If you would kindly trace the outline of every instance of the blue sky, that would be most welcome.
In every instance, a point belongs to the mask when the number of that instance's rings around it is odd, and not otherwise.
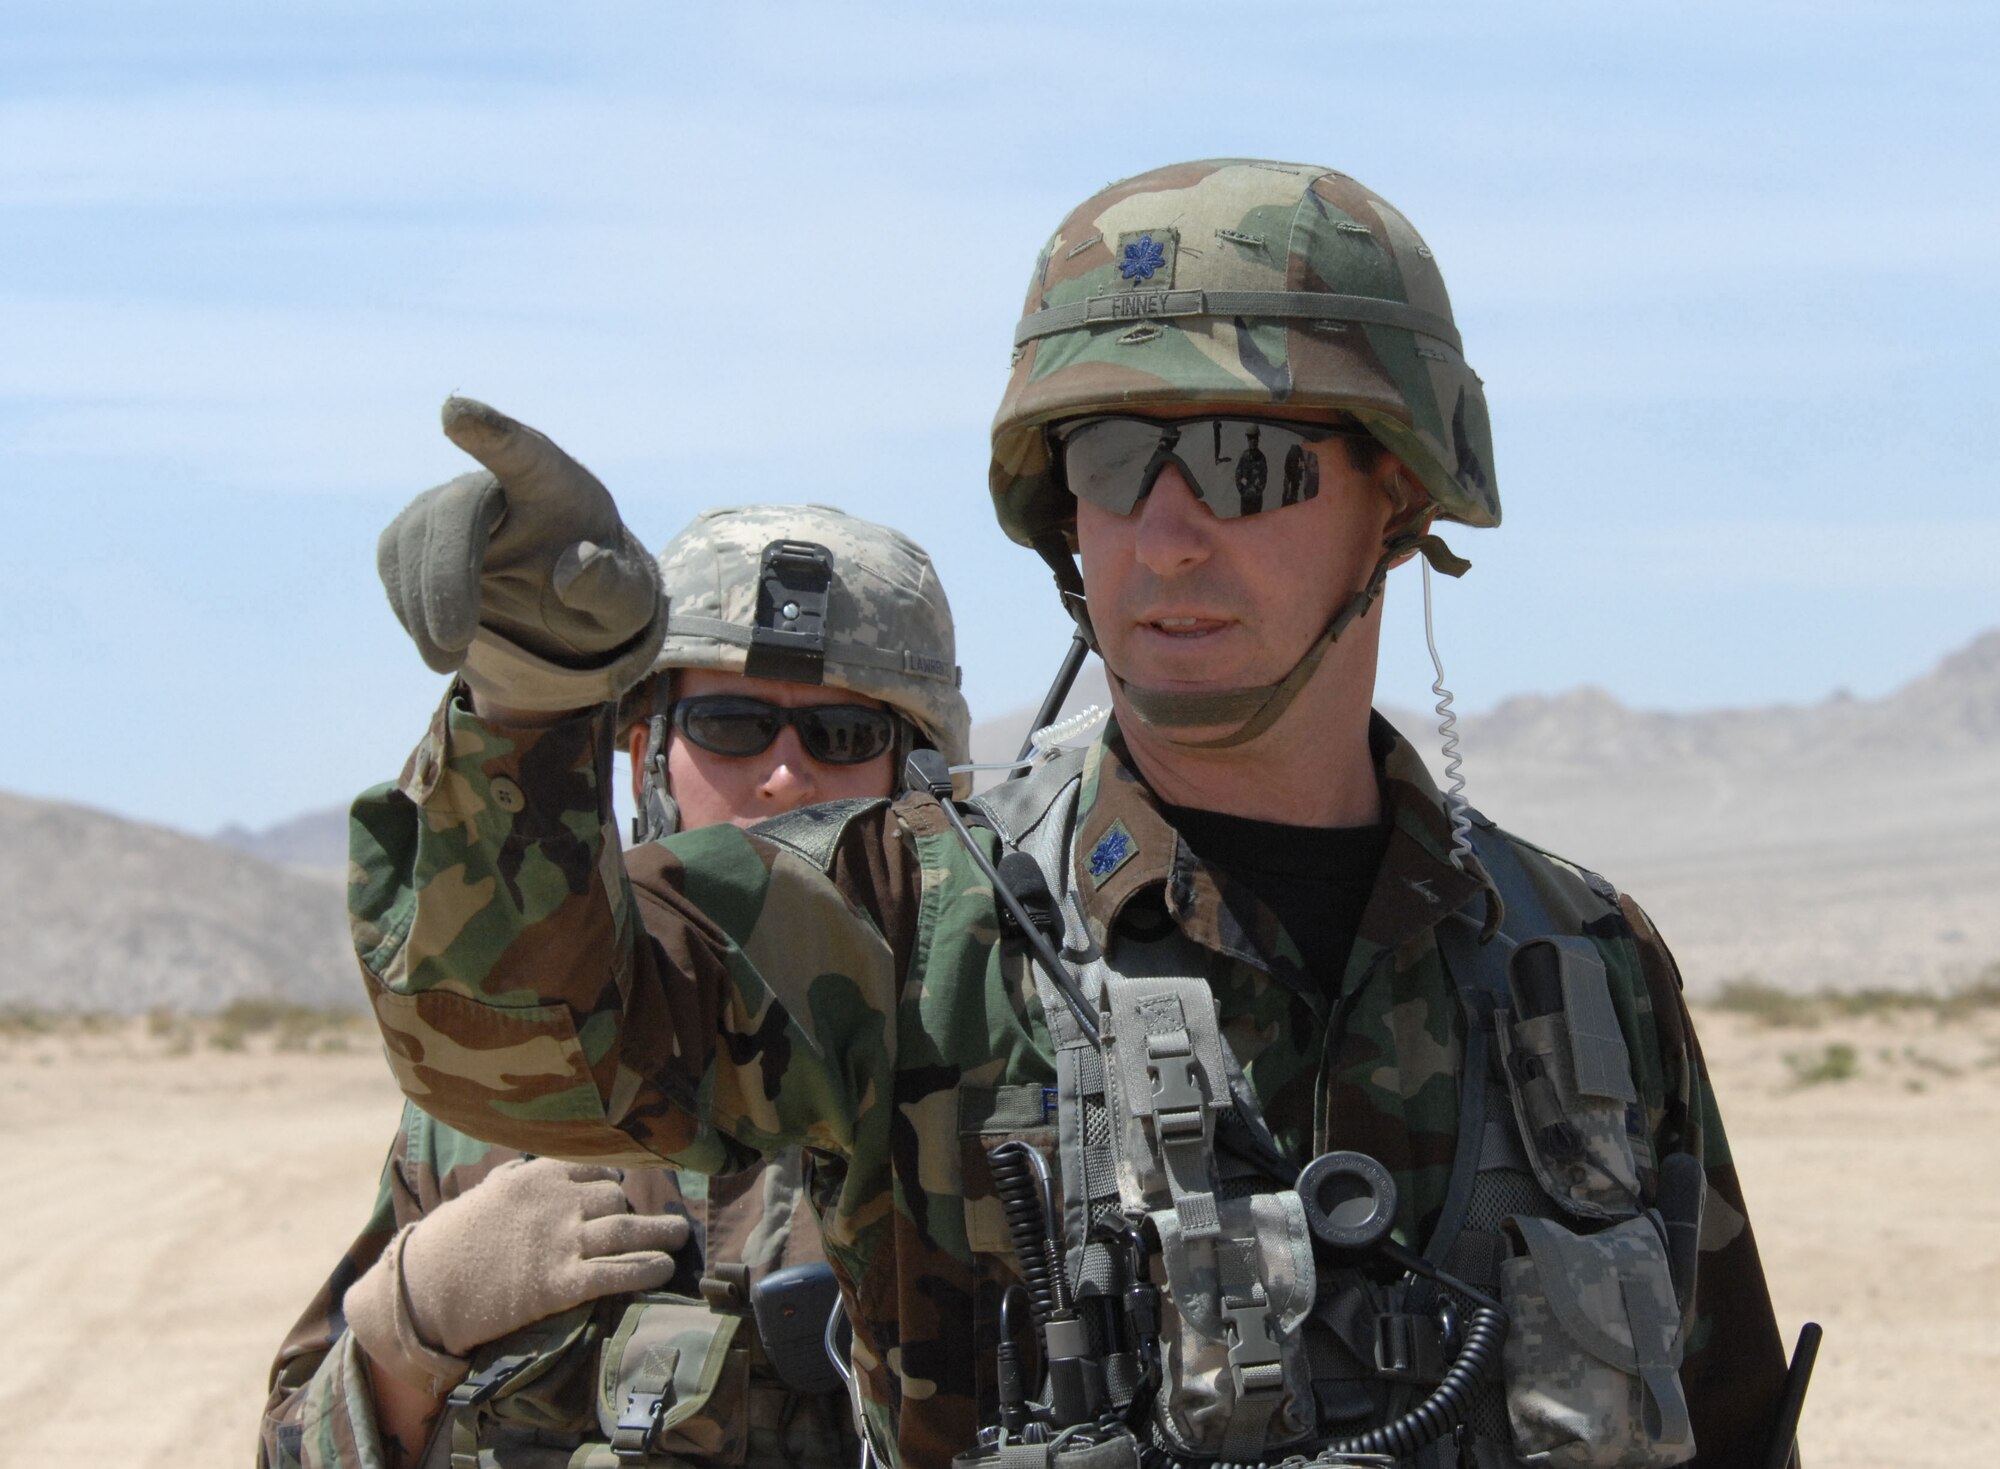
[[[1397,202],[1435,247],[1494,416],[1505,528],[1453,537],[1475,572],[1440,589],[1440,640],[1463,707],[1594,682],[1630,703],[1667,709],[1882,693],[2000,619],[1993,455],[2000,200],[1989,5],[1126,4],[882,5],[38,3],[4,0],[0,76],[0,662],[0,785],[203,831],[326,805],[397,769],[438,691],[389,614],[373,575],[374,534],[409,496],[465,467],[435,428],[441,398],[469,392],[547,429],[607,479],[642,537],[661,542],[704,505],[754,499],[823,499],[902,526],[933,549],[952,595],[976,715],[1033,700],[1067,637],[1044,571],[994,530],[984,494],[985,437],[1032,256],[1066,209],[1107,180],[1186,156],[1273,155],[1339,166]],[[1413,577],[1392,581],[1382,694],[1414,706],[1428,683]]]

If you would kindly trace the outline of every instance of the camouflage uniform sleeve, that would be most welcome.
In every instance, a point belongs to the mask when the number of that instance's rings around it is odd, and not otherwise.
[[[1681,1374],[1694,1427],[1697,1469],[1756,1469],[1764,1463],[1766,1441],[1786,1370],[1784,1351],[1743,1193],[1672,955],[1649,919],[1633,900],[1621,897],[1621,906],[1639,944],[1642,968],[1666,1066],[1667,1109],[1656,1143],[1659,1156],[1684,1149],[1701,1160],[1708,1184],[1702,1224],[1694,1317]]]
[[[898,979],[907,965],[915,919],[907,909],[921,889],[913,847],[885,805],[861,821],[828,870],[775,843],[723,826],[686,833],[641,854],[639,897],[620,855],[609,806],[610,710],[534,730],[489,726],[449,696],[397,784],[363,794],[352,811],[350,912],[358,955],[398,1082],[425,1111],[466,1132],[540,1154],[629,1165],[728,1170],[793,1143],[847,1155],[867,1128],[886,1127]]]
[[[366,1364],[346,1327],[340,1306],[350,1285],[372,1266],[397,1231],[479,1182],[498,1165],[520,1154],[481,1143],[444,1127],[406,1101],[399,1129],[383,1168],[373,1209],[362,1229],[283,1342],[270,1375],[270,1393],[260,1428],[259,1469],[373,1469],[388,1462],[381,1439]]]
[[[385,1162],[375,1204],[360,1232],[284,1340],[270,1374],[268,1398],[260,1426],[258,1469],[371,1469],[386,1464],[365,1369],[347,1331],[340,1307],[348,1287],[376,1261],[403,1222],[397,1203],[408,1196],[400,1181],[399,1166],[408,1144],[407,1118]]]

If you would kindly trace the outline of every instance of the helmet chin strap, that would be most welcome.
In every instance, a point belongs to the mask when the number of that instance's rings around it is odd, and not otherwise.
[[[1170,742],[1189,750],[1218,750],[1242,745],[1264,733],[1284,714],[1343,632],[1375,604],[1392,564],[1414,551],[1420,554],[1440,573],[1458,578],[1471,564],[1455,555],[1439,537],[1429,534],[1405,534],[1390,538],[1363,588],[1333,615],[1326,627],[1282,678],[1267,685],[1197,692],[1150,689],[1134,685],[1106,666],[1132,712],[1144,723],[1162,731]],[[1212,727],[1240,721],[1236,730],[1208,739],[1184,739],[1169,731]]]
[[[669,713],[672,705],[671,672],[663,671],[654,680],[653,709],[647,721],[647,739],[641,766],[642,783],[637,812],[632,819],[632,841],[635,846],[673,835],[680,827],[680,813],[677,803],[669,791],[666,764],[666,737]]]

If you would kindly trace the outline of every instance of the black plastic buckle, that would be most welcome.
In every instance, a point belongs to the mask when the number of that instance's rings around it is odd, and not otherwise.
[[[813,684],[823,683],[829,596],[833,573],[831,551],[818,543],[779,539],[768,544],[763,550],[756,614],[743,674],[748,677]]]
[[[672,1402],[673,1395],[670,1382],[659,1392],[627,1391],[611,1440],[613,1455],[621,1461],[642,1460],[653,1456],[662,1422]]]
[[[533,1353],[518,1353],[499,1358],[457,1384],[447,1396],[447,1403],[454,1408],[473,1407],[488,1401],[510,1380],[536,1359]]]

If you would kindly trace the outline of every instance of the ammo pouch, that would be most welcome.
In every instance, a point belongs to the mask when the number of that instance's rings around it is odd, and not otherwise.
[[[1501,1297],[1511,1320],[1502,1355],[1507,1409],[1520,1461],[1538,1469],[1655,1469],[1686,1462],[1696,1449],[1678,1373],[1683,1351],[1680,1311],[1671,1281],[1665,1244],[1649,1217],[1634,1218],[1582,1237],[1552,1219],[1513,1217],[1505,1227],[1509,1244],[1519,1251],[1501,1265]]]
[[[589,1387],[586,1377],[595,1354],[589,1349],[602,1332],[595,1303],[585,1303],[480,1347],[472,1356],[468,1376],[448,1393],[445,1411],[422,1462],[426,1469],[484,1469],[563,1469],[582,1438]]]
[[[1592,1221],[1629,1218],[1640,1210],[1638,1149],[1647,1148],[1642,1129],[1636,1143],[1627,1119],[1638,1103],[1627,1046],[1614,1009],[1602,960],[1588,938],[1554,937],[1529,940],[1516,948],[1509,966],[1510,1010],[1499,1013],[1496,1035],[1507,1088],[1532,1172],[1544,1191],[1569,1215]]]
[[[745,1456],[748,1420],[749,1345],[738,1340],[744,1318],[712,1310],[706,1302],[660,1292],[633,1297],[603,1349],[597,1381],[597,1423],[607,1443],[593,1444],[574,1461],[574,1469],[609,1469],[622,1465],[671,1464],[684,1457],[726,1464],[741,1463]]]
[[[1160,1346],[1165,1389],[1155,1398],[1153,1428],[1173,1452],[1251,1463],[1309,1439],[1314,1431],[1314,1397],[1300,1328],[1315,1303],[1315,1270],[1303,1205],[1295,1190],[1229,1196],[1217,1187],[1217,1117],[1230,1109],[1238,1074],[1217,1028],[1213,995],[1203,980],[1176,976],[1133,977],[1102,972],[1098,975],[1105,1024],[1104,1077],[1119,1194],[1127,1211],[1144,1211],[1157,1229],[1165,1278],[1160,1297]]]

